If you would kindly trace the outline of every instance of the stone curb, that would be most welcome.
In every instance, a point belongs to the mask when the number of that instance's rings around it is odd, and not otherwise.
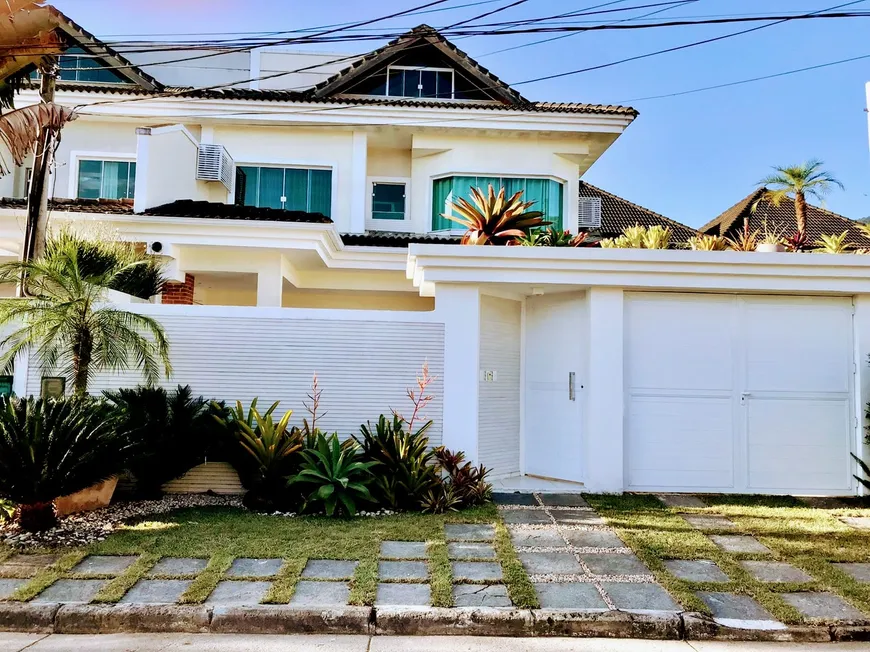
[[[683,630],[681,616],[678,612],[649,611],[617,611],[603,609],[577,612],[550,610],[532,610],[533,620],[532,636],[590,637],[617,638],[636,638],[666,640],[679,640]]]
[[[682,614],[683,630],[683,639],[688,640],[706,640],[760,642],[796,642],[800,643],[821,642],[831,642],[833,637],[828,627],[789,626],[783,629],[746,629],[730,627],[719,624],[710,617],[700,613],[688,612]]]
[[[369,634],[373,610],[369,607],[356,607],[352,606],[320,609],[291,607],[286,605],[263,605],[247,607],[217,607],[213,609],[210,631],[214,633],[277,634]]]
[[[532,635],[533,615],[527,610],[492,608],[481,607],[475,608],[437,608],[375,607],[374,612],[374,635],[419,635],[440,636],[459,635],[492,636],[509,636],[522,637]]]
[[[54,623],[54,633],[67,634],[148,633],[209,633],[211,616],[209,607],[189,605],[102,605],[68,604],[60,607],[55,616]]]
[[[49,634],[54,632],[55,616],[61,605],[52,603],[25,603],[9,602],[0,604],[0,631],[9,632],[36,633],[44,633]]]

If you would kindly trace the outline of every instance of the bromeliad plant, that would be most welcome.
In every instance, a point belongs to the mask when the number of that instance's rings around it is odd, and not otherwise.
[[[441,214],[445,218],[461,225],[468,230],[462,238],[462,244],[477,245],[507,245],[515,239],[527,235],[531,228],[550,224],[543,219],[543,213],[536,211],[527,211],[535,202],[522,202],[523,191],[518,192],[506,200],[504,187],[496,194],[491,184],[486,195],[480,188],[471,188],[470,192],[473,203],[461,197],[449,204],[450,209],[458,214],[458,218],[450,213]]]
[[[712,235],[699,234],[699,235],[690,237],[687,242],[688,249],[699,251],[723,251],[728,249],[728,242],[724,237],[716,235]]]
[[[578,234],[574,234],[566,230],[561,230],[550,226],[544,229],[535,229],[524,236],[518,237],[515,243],[524,246],[565,247],[579,247],[584,245],[589,233],[583,232]]]
[[[615,238],[606,238],[601,240],[599,244],[603,248],[661,249],[669,249],[672,232],[670,228],[659,225],[648,227],[637,224],[623,230],[621,235]]]
[[[328,516],[333,516],[338,512],[353,516],[358,510],[359,502],[374,502],[368,487],[374,477],[370,469],[378,463],[373,461],[364,462],[359,459],[359,444],[351,440],[342,445],[336,433],[327,437],[321,433],[317,437],[315,448],[302,451],[301,456],[304,460],[298,473],[289,478],[288,486],[297,486],[310,491],[306,500],[306,509],[322,508]]]
[[[435,456],[441,468],[441,481],[432,491],[428,492],[422,503],[423,512],[441,513],[481,504],[490,501],[492,497],[492,486],[487,482],[488,470],[482,465],[475,467],[465,460],[465,454],[461,452],[453,452],[443,447],[435,449]]]
[[[820,240],[816,241],[817,249],[813,250],[818,253],[829,253],[836,254],[847,253],[853,248],[851,244],[847,243],[848,231],[845,231],[838,235],[834,235],[820,234]]]

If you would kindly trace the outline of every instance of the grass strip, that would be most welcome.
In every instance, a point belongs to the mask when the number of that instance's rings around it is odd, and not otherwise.
[[[159,555],[147,553],[141,556],[120,575],[116,577],[103,586],[93,599],[91,603],[115,603],[119,601],[160,559]]]
[[[218,553],[211,557],[208,565],[192,583],[182,595],[179,601],[180,604],[202,604],[214,590],[232,564],[235,556],[225,553]]]
[[[279,571],[269,590],[264,597],[262,602],[266,604],[287,604],[293,596],[295,589],[306,563],[306,559],[295,559],[291,560],[287,560]]]
[[[369,606],[374,604],[376,598],[378,579],[378,558],[379,546],[373,546],[366,550],[366,555],[360,559],[350,585],[349,604],[359,606]]]
[[[446,544],[442,531],[440,539],[436,539],[428,542],[427,551],[429,558],[429,578],[432,607],[454,607],[453,594],[453,575]]]
[[[14,601],[29,601],[35,597],[59,579],[65,577],[71,569],[84,559],[86,555],[85,551],[78,550],[67,553],[52,565],[38,571],[28,583],[18,588],[8,599]]]
[[[536,608],[540,606],[537,594],[518,556],[511,540],[509,532],[503,522],[499,520],[495,525],[495,538],[494,542],[497,558],[501,565],[505,585],[512,601],[518,608]]]

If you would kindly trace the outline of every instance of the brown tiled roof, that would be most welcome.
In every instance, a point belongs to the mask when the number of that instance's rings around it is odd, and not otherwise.
[[[621,234],[624,229],[638,224],[642,226],[648,226],[660,225],[670,227],[672,232],[672,243],[677,244],[685,243],[689,238],[698,234],[694,229],[594,186],[581,180],[579,186],[579,197],[597,197],[601,199],[602,223],[600,228],[594,234],[603,237],[615,237]]]
[[[368,231],[362,234],[350,233],[341,234],[342,241],[347,246],[399,247],[406,247],[410,244],[459,244],[462,236],[441,234],[420,234],[396,232],[388,232]]]
[[[332,220],[320,213],[310,213],[302,211],[293,211],[281,209],[246,206],[216,202],[184,200],[177,201],[145,210],[143,214],[149,216],[202,218],[215,219],[229,219],[263,221],[316,223],[331,224]]]
[[[57,198],[49,201],[49,210],[88,213],[121,214],[133,214],[133,200],[76,199],[69,199]],[[26,199],[2,197],[0,201],[0,209],[26,209],[27,203]]]
[[[744,219],[749,218],[750,230],[764,231],[766,221],[768,231],[778,232],[787,237],[793,235],[797,230],[793,199],[786,198],[777,207],[762,198],[765,188],[760,188],[741,200],[714,219],[700,228],[700,232],[732,236],[743,230]],[[870,237],[864,234],[855,221],[817,206],[808,203],[806,216],[807,228],[807,238],[811,244],[819,240],[821,235],[839,235],[845,231],[848,235],[846,241],[853,246],[863,248],[870,247]]]

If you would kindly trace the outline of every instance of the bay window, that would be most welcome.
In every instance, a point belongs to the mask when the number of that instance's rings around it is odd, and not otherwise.
[[[265,207],[312,213],[319,213],[327,217],[331,217],[332,187],[332,171],[327,169],[239,166],[236,184],[236,203],[248,206]]]

